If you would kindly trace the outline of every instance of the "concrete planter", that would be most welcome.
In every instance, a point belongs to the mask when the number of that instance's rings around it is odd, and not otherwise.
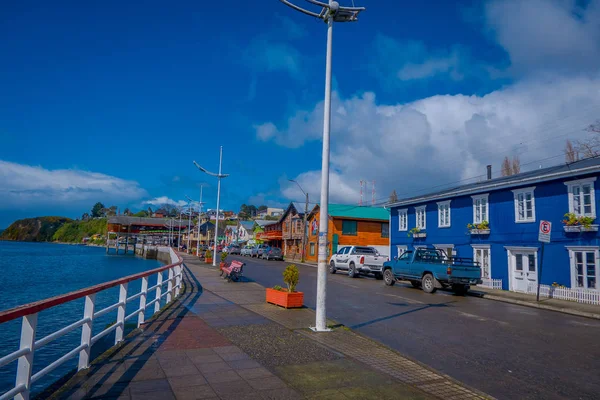
[[[489,235],[491,231],[490,229],[471,229],[470,232],[471,235]]]
[[[285,291],[276,290],[271,288],[266,288],[266,302],[273,304],[278,305],[285,308],[299,308],[303,306],[303,292],[295,292],[289,293],[287,290]]]

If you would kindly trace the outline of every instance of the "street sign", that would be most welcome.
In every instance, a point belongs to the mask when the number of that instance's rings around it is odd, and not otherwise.
[[[538,239],[538,241],[545,243],[550,243],[551,239],[551,222],[543,220],[540,223]]]

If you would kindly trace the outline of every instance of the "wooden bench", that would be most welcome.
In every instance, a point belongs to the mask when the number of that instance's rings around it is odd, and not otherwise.
[[[222,276],[229,281],[239,281],[243,274],[243,267],[245,264],[241,262],[236,260],[231,262],[228,266],[224,266],[221,270],[221,276]]]

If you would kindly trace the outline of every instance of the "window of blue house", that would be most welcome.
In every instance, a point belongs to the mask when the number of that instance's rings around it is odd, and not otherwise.
[[[342,233],[343,235],[347,235],[356,236],[357,234],[357,221],[343,220],[342,223]]]
[[[408,229],[408,224],[407,209],[403,209],[398,211],[399,222],[399,226],[398,230],[401,231],[407,231]]]
[[[515,217],[515,222],[519,223],[528,222],[535,222],[535,202],[534,191],[535,187],[528,187],[530,188],[525,188],[513,190],[514,197]]]
[[[565,182],[568,187],[569,203],[569,212],[574,214],[577,216],[583,216],[596,217],[595,203],[594,182],[597,178],[593,177],[593,178],[584,179],[575,181]]]

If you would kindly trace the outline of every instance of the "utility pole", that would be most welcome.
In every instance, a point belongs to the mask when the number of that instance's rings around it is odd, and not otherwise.
[[[197,256],[199,256],[199,252],[200,234],[201,217],[203,204],[202,201],[202,193],[203,185],[201,185],[200,188],[200,194],[199,211],[198,215],[197,232]]]
[[[350,22],[357,21],[358,14],[366,8],[360,7],[341,7],[337,1],[329,0],[328,4],[313,0],[307,2],[323,7],[319,13],[309,11],[291,3],[291,0],[279,0],[285,4],[298,11],[316,18],[324,20],[327,24],[326,70],[325,85],[323,133],[320,209],[320,218],[318,244],[318,263],[317,284],[316,317],[314,331],[329,331],[326,325],[327,263],[328,215],[329,187],[330,132],[331,110],[332,51],[332,31],[334,22]]]

